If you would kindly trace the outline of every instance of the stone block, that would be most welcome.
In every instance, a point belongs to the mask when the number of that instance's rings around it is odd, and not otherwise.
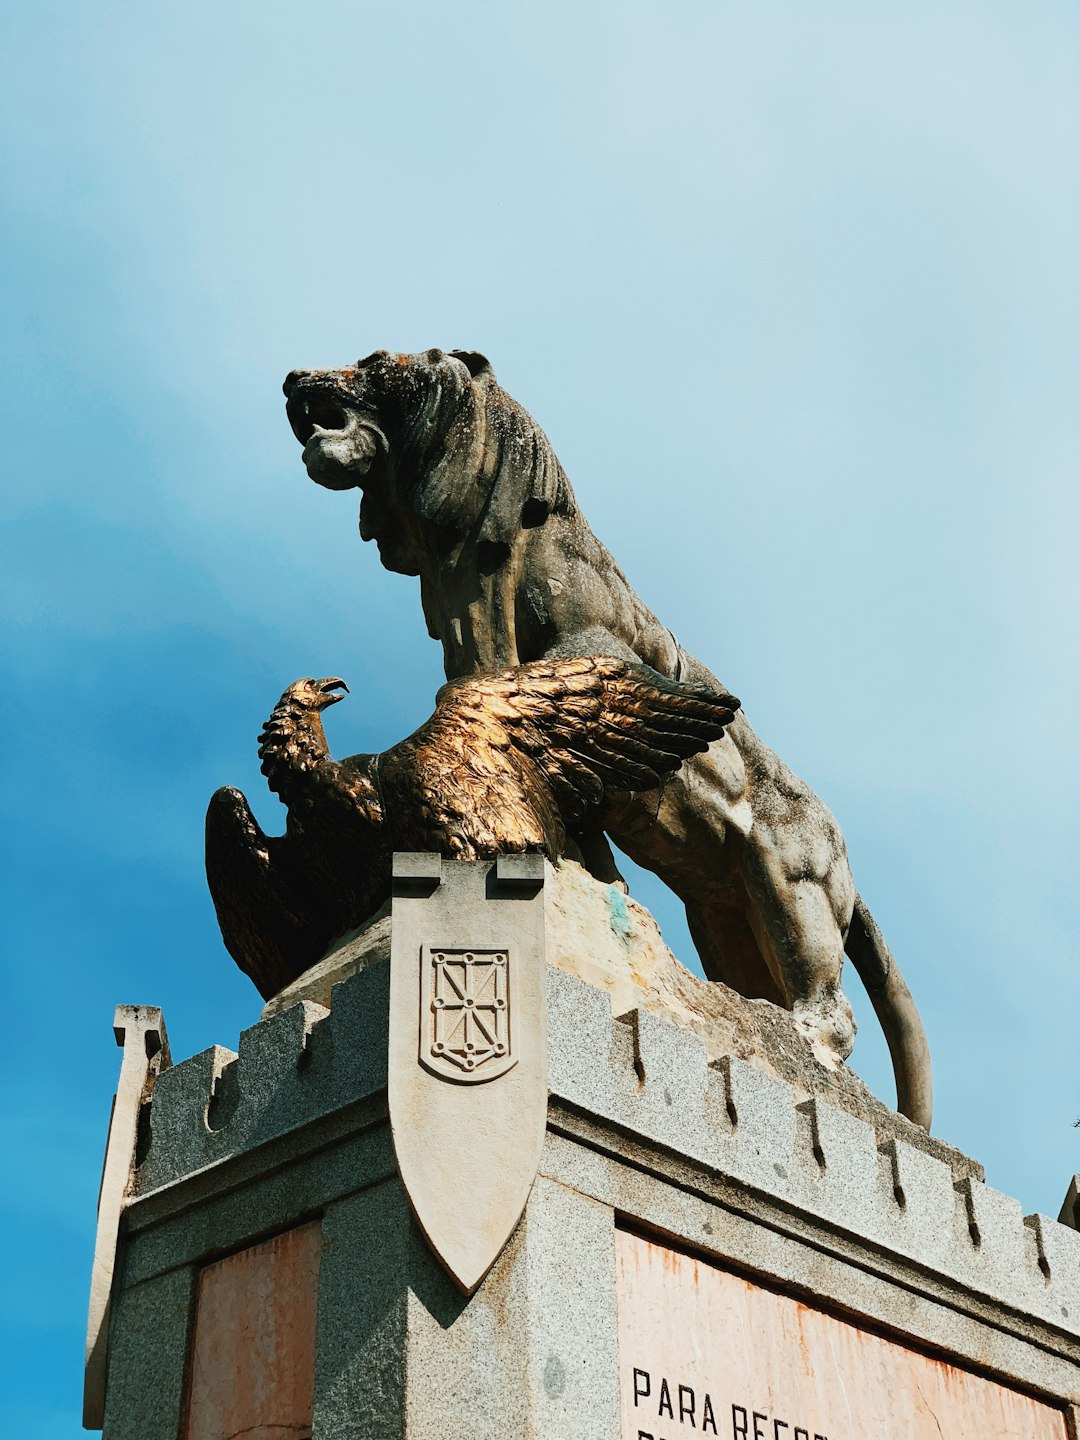
[[[795,1148],[796,1117],[794,1096],[786,1083],[730,1055],[715,1062],[716,1068],[725,1079],[729,1113],[733,1119],[730,1153],[730,1175],[767,1192],[788,1196],[800,1187]]]
[[[1015,1302],[1031,1293],[1037,1279],[1041,1285],[1042,1278],[1033,1262],[1030,1237],[1024,1225],[1021,1205],[1015,1199],[968,1177],[956,1185],[958,1200],[951,1253],[954,1259],[955,1273],[964,1275],[983,1288],[1009,1302]]]
[[[945,1269],[946,1273],[952,1273],[951,1250],[954,1233],[954,1218],[958,1201],[951,1169],[940,1160],[897,1139],[889,1139],[881,1146],[885,1184],[891,1179],[895,1208],[885,1236],[896,1249],[928,1265]]]
[[[330,1022],[336,1083],[341,1103],[348,1103],[379,1091],[387,1085],[390,964],[388,958],[365,968],[342,983],[333,987]]]
[[[268,1016],[242,1033],[238,1054],[217,1045],[165,1071],[151,1110],[150,1146],[138,1173],[138,1192],[145,1194],[203,1167],[242,1152],[386,1088],[387,1075],[387,1031],[389,960],[355,973],[333,988],[333,1010],[309,1001],[299,1001]]]
[[[322,1224],[315,1424],[317,1440],[505,1440],[506,1436],[615,1440],[619,1433],[615,1218],[699,1257],[866,1322],[867,1328],[1044,1392],[1080,1400],[1080,1233],[1041,1216],[1023,1217],[1018,1203],[981,1183],[977,1164],[859,1100],[855,1087],[830,1088],[781,1043],[783,1024],[758,1014],[755,1044],[723,1052],[724,1033],[704,1034],[707,1004],[669,969],[634,970],[656,946],[613,929],[606,898],[602,927],[578,881],[543,901],[563,937],[597,934],[606,947],[598,984],[574,974],[568,952],[546,967],[548,1130],[537,1180],[521,1221],[471,1299],[457,1290],[418,1227],[396,1173],[387,1118],[390,962],[375,946],[332,987],[330,969],[319,980],[330,1010],[298,993],[241,1035],[238,1055],[216,1046],[161,1074],[152,1103],[149,1146],[126,1223],[109,1376],[110,1440],[176,1440],[184,1377],[160,1352],[159,1335],[170,1336],[181,1361],[185,1342],[174,1318],[191,1300],[193,1267],[317,1216]],[[489,900],[517,908],[535,901],[543,875],[534,862],[469,871],[422,857],[395,872],[396,944],[416,956],[425,937],[403,925],[401,900],[422,907],[437,890],[450,909],[440,923],[468,932]],[[433,1199],[452,1219],[459,1188],[453,1164]],[[142,1391],[175,1408],[173,1420],[148,1415]],[[679,1019],[668,1018],[660,1000],[681,995]]]
[[[799,1131],[802,1142],[798,1147],[797,1157],[806,1182],[807,1202],[814,1212],[858,1233],[873,1234],[879,1231],[881,1222],[880,1159],[876,1132],[871,1124],[824,1100],[812,1099],[797,1106],[803,1121]]]
[[[613,1091],[610,1065],[601,1062],[609,1056],[613,1035],[613,1018],[609,999],[604,992],[559,969],[549,967],[547,973],[548,1037],[548,1084],[550,1093],[572,1104],[614,1119],[618,1107]],[[625,1066],[627,1086],[637,1083],[633,1068],[632,1037],[627,1033],[618,1037],[625,1044],[628,1060]]]
[[[329,1208],[323,1220],[324,1249],[320,1275],[319,1351],[316,1374],[315,1435],[329,1440],[506,1440],[506,1436],[574,1436],[576,1440],[618,1440],[618,1362],[614,1303],[614,1232],[610,1210],[543,1178],[536,1184],[526,1216],[495,1266],[471,1299],[457,1291],[424,1243],[397,1182],[376,1186]]]
[[[506,854],[497,856],[495,870],[497,884],[506,889],[520,889],[527,892],[533,892],[544,882],[546,866],[542,855],[529,853]]]
[[[150,1113],[150,1145],[137,1176],[136,1188],[140,1194],[169,1183],[223,1157],[229,1150],[228,1139],[222,1132],[210,1129],[208,1118],[215,1091],[223,1085],[225,1092],[229,1092],[235,1076],[230,1074],[237,1060],[236,1052],[215,1045],[162,1073],[157,1082]]]
[[[414,883],[420,886],[422,893],[430,885],[440,883],[443,873],[443,859],[440,854],[433,852],[395,852],[392,859],[392,877],[394,884],[395,893],[408,893]]]
[[[525,1298],[521,1337],[526,1347],[526,1377],[531,1433],[537,1436],[574,1436],[576,1440],[617,1440],[619,1433],[618,1356],[613,1215],[610,1209],[542,1176],[536,1183],[524,1223],[518,1271]]]
[[[1043,1281],[1041,1311],[1054,1322],[1067,1321],[1069,1330],[1080,1331],[1080,1233],[1040,1213],[1025,1217],[1024,1223],[1035,1239],[1036,1262]]]
[[[189,1329],[195,1301],[196,1269],[188,1265],[160,1274],[139,1284],[120,1287],[114,1298],[109,1340],[109,1362],[103,1440],[177,1440],[184,1407]]]
[[[714,1149],[705,1118],[705,1097],[709,1059],[703,1045],[691,1032],[657,1018],[646,1010],[638,1008],[618,1019],[631,1035],[633,1070],[637,1083],[622,1094],[621,1118],[633,1131],[692,1158],[708,1162]]]
[[[664,942],[652,916],[617,887],[596,880],[571,860],[552,867],[537,856],[507,855],[496,860],[490,881],[506,895],[543,885],[547,960],[550,966],[607,993],[617,1016],[639,1008],[698,1037],[711,1061],[732,1054],[789,1083],[798,1099],[817,1096],[874,1125],[884,1139],[892,1134],[950,1164],[956,1180],[968,1175],[985,1178],[978,1163],[904,1119],[873,1097],[856,1074],[845,1067],[825,1069],[788,1012],[764,1001],[748,1001],[721,983],[699,980],[677,961]],[[263,1008],[266,1017],[305,999],[330,1006],[334,984],[386,960],[393,940],[389,903],[364,925],[336,939],[325,957]],[[442,905],[456,893],[467,911],[471,903],[468,886],[459,884],[462,868],[435,855],[398,855],[394,860],[397,898],[421,898],[443,889]],[[615,1053],[622,1054],[622,1036],[616,1036]]]
[[[329,1012],[323,1006],[302,1001],[289,1009],[262,1021],[241,1033],[237,1069],[240,1105],[232,1122],[244,1144],[249,1146],[298,1126],[333,1108],[338,1100],[333,1083],[332,1066],[307,1064],[314,1056],[313,1031],[325,1021]]]
[[[437,1269],[433,1256],[419,1256],[404,1195],[395,1183],[370,1188],[328,1207],[323,1218],[323,1248],[319,1280],[314,1431],[323,1440],[405,1440],[405,1377],[407,1350],[407,1279],[415,1256],[428,1274]]]

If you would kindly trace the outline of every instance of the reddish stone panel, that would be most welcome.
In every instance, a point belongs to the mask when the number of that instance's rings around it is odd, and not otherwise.
[[[964,1368],[931,1357],[718,1268],[625,1231],[617,1231],[617,1259],[623,1440],[676,1440],[693,1435],[733,1437],[737,1440],[858,1440],[862,1437],[901,1437],[905,1440],[975,1437],[986,1440],[1067,1440],[1063,1411]]]
[[[311,1222],[206,1266],[200,1273],[184,1440],[303,1440],[312,1434],[317,1286],[321,1240],[321,1223]]]

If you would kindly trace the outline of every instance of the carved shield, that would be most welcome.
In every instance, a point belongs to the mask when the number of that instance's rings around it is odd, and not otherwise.
[[[397,855],[394,861],[390,998],[389,1111],[398,1168],[414,1214],[429,1243],[461,1289],[472,1294],[494,1262],[523,1214],[538,1167],[546,1125],[547,1092],[543,872],[541,857],[513,856],[483,863],[443,861],[437,856]]]
[[[512,964],[510,949],[470,949],[426,946],[422,947],[420,997],[420,1063],[434,1074],[461,1083],[483,1083],[505,1074],[516,1063],[511,1036],[517,966]]]

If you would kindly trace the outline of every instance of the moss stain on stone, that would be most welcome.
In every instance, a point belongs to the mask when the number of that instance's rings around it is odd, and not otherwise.
[[[612,930],[624,943],[629,943],[633,930],[633,924],[628,908],[625,894],[615,885],[608,887],[607,896],[609,916],[609,923]]]

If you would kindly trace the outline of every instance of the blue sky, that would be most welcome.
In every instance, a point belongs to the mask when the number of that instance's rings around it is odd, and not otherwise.
[[[424,637],[415,582],[385,573],[355,534],[355,495],[330,495],[306,481],[278,389],[288,368],[343,364],[375,348],[477,347],[549,432],[591,523],[665,622],[741,696],[754,726],[823,796],[844,825],[856,875],[922,1006],[937,1061],[937,1131],[986,1163],[990,1182],[1055,1216],[1080,1155],[1077,1043],[1077,474],[1080,359],[1080,18],[1067,1],[856,3],[443,5],[63,4],[6,7],[0,35],[4,491],[6,992],[4,1115],[9,1298],[1,1316],[10,1430],[50,1439],[78,1434],[81,1351],[100,1155],[119,1057],[109,1032],[115,1002],[161,1003],[177,1057],[235,1037],[258,1016],[258,997],[222,951],[201,873],[202,814],[216,785],[240,783],[267,825],[281,822],[256,770],[256,731],[284,685],[301,674],[343,673],[354,689],[328,726],[337,754],[385,748],[425,719],[440,677],[438,649]],[[854,1063],[889,1098],[885,1050],[851,976],[862,1027]],[[684,958],[689,946],[676,906],[646,877],[634,884]]]

